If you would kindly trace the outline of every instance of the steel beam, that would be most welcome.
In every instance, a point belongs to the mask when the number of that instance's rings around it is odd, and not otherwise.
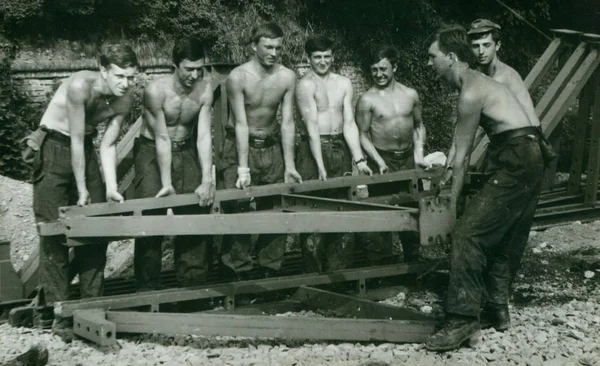
[[[287,234],[307,232],[370,232],[393,231],[418,231],[418,225],[415,213],[400,210],[396,211],[335,212],[301,212],[287,213],[268,211],[223,215],[215,214],[156,216],[133,216],[126,219],[119,217],[85,217],[64,219],[56,223],[51,232],[40,230],[40,235],[56,235],[56,233],[66,234],[69,239],[75,239],[66,244],[72,246],[98,242],[146,236],[179,235],[225,235],[233,232],[243,234],[264,234],[268,233]],[[43,229],[50,228],[46,224]]]
[[[558,36],[550,44],[529,73],[524,81],[525,85],[530,91],[538,85],[553,65],[560,53],[564,48],[563,42]]]
[[[455,201],[450,194],[441,194],[438,196],[424,197],[419,200],[419,222],[420,242],[422,246],[427,246],[435,244],[451,243],[451,234],[456,222],[456,212]]]
[[[116,325],[114,322],[107,320],[105,311],[98,309],[89,309],[87,310],[75,311],[73,317],[73,333],[79,336],[94,342],[101,346],[108,346],[116,344]]]
[[[404,212],[418,214],[419,210],[415,208],[392,205],[370,203],[361,201],[352,201],[337,199],[333,199],[318,197],[301,195],[281,194],[282,202],[282,211],[305,212],[326,211],[330,212],[359,211],[368,211],[389,210],[402,211]]]
[[[294,194],[313,191],[340,188],[348,188],[356,185],[385,183],[425,178],[434,178],[440,175],[443,170],[439,169],[424,170],[414,169],[381,175],[341,177],[332,178],[325,181],[313,180],[300,183],[283,183],[252,187],[242,190],[236,189],[216,190],[215,201],[220,202],[285,194]],[[101,203],[93,204],[83,207],[73,206],[61,207],[59,211],[61,217],[91,216],[100,216],[126,214],[147,210],[163,209],[184,206],[197,205],[198,199],[195,194],[182,194],[165,197],[159,199],[151,198],[129,200],[122,203]]]
[[[419,321],[435,322],[435,319],[420,312],[409,309],[378,303],[368,300],[310,287],[302,286],[290,297],[290,300],[299,302],[310,308],[314,309],[329,310],[347,316],[364,319],[412,320]]]
[[[111,296],[59,302],[54,303],[55,315],[65,317],[73,316],[73,312],[77,310],[98,308],[103,309],[122,309],[146,306],[153,304],[161,304],[234,295],[265,292],[299,287],[304,285],[313,286],[363,279],[396,276],[411,273],[418,273],[426,271],[439,262],[421,262],[419,263],[401,263],[393,265],[351,269],[322,274],[307,274],[248,281],[242,281],[216,285],[155,291],[133,294]]]
[[[353,319],[340,319],[321,317],[250,316],[244,315],[206,314],[202,313],[194,314],[171,314],[107,311],[106,319],[116,323],[118,332],[129,333],[156,333],[186,335],[219,336],[235,336],[323,340],[360,341],[375,341],[401,343],[406,342],[424,342],[430,334],[434,333],[435,322],[425,322],[389,320]]]

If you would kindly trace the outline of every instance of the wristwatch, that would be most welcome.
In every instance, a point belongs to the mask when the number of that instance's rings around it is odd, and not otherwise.
[[[353,160],[353,164],[356,165],[360,164],[358,163],[366,162],[366,158],[364,157],[361,158],[357,160]]]

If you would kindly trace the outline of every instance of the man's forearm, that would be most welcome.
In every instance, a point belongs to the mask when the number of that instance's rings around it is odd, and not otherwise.
[[[281,133],[284,161],[286,169],[295,169],[294,154],[295,128],[294,124],[289,122],[286,123],[284,122],[281,127]]]
[[[172,185],[171,172],[171,160],[172,162],[171,143],[170,138],[166,137],[159,137],[157,136],[155,141],[157,158],[157,162],[159,169],[160,177],[162,186],[167,187]]]
[[[454,164],[452,180],[452,188],[451,193],[457,200],[461,193],[462,193],[462,189],[464,184],[466,172],[466,164]]]
[[[425,136],[425,132],[423,128],[418,128],[414,130],[413,134],[414,156],[415,161],[419,162],[424,160],[424,154]]]
[[[209,134],[209,138],[203,137],[198,143],[197,148],[199,155],[200,162],[202,170],[202,183],[212,183],[212,145],[211,140]]]
[[[367,136],[363,135],[362,134],[360,138],[361,144],[361,145],[366,154],[373,160],[379,164],[382,160],[381,156],[379,155],[374,146],[372,142]]]
[[[364,156],[361,147],[358,130],[355,126],[350,126],[344,125],[343,132],[345,140],[352,155],[354,161],[357,161],[365,157]]]
[[[71,162],[73,173],[75,177],[76,185],[78,192],[83,192],[87,190],[86,185],[86,167],[85,156],[84,141],[78,141],[72,138],[71,147]]]
[[[236,135],[236,143],[238,155],[238,163],[239,167],[248,168],[249,141],[249,130],[247,125],[243,125],[238,123],[237,122],[235,127]]]
[[[116,145],[115,144],[106,147],[101,146],[100,151],[101,164],[103,169],[106,186],[106,191],[116,191],[118,187],[117,188],[116,169],[116,162],[117,158]]]

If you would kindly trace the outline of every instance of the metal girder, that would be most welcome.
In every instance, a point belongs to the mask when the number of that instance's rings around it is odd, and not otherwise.
[[[305,286],[301,286],[289,299],[293,301],[298,301],[308,307],[314,309],[328,310],[348,316],[365,319],[411,320],[418,321],[435,322],[435,318],[413,310],[379,303],[333,292]]]
[[[529,91],[536,87],[541,81],[552,66],[558,57],[560,53],[564,48],[563,41],[557,37],[550,44],[529,73],[524,81],[524,83]]]
[[[40,230],[40,235],[54,235],[58,232],[66,235],[69,240],[67,244],[71,246],[90,244],[107,240],[115,240],[145,236],[174,235],[224,235],[233,233],[248,234],[264,234],[268,233],[287,234],[307,232],[370,232],[393,231],[418,231],[416,215],[402,210],[396,211],[384,211],[338,212],[300,212],[288,213],[265,211],[249,213],[221,215],[217,214],[157,216],[135,216],[124,219],[120,217],[98,217],[66,218],[55,224],[60,227],[50,233]]]
[[[109,311],[105,313],[107,320],[116,323],[117,331],[125,333],[157,333],[187,335],[220,336],[240,336],[297,339],[357,341],[376,341],[400,343],[409,342],[413,343],[425,341],[428,336],[434,332],[435,328],[434,322],[390,320],[352,319],[342,319],[319,317],[254,316],[250,315],[209,314],[201,313],[187,314],[150,313]]]
[[[600,219],[600,205],[592,205],[592,206],[583,203],[579,204],[571,204],[562,206],[537,209],[533,222],[533,229],[539,229],[562,224],[578,220],[581,221],[591,221]]]
[[[281,206],[283,211],[300,212],[304,212],[327,211],[331,212],[356,211],[366,211],[389,210],[401,211],[411,213],[418,214],[419,210],[415,208],[372,203],[357,201],[352,201],[337,199],[333,199],[301,195],[281,194],[282,204]]]
[[[450,194],[441,194],[438,196],[424,197],[419,200],[419,223],[420,241],[422,246],[427,246],[438,243],[451,243],[451,234],[456,222],[456,212],[455,201]]]
[[[69,301],[55,302],[54,307],[55,315],[63,317],[73,316],[73,312],[77,310],[98,308],[103,309],[122,309],[210,298],[252,293],[266,292],[299,287],[305,285],[311,286],[329,284],[337,282],[364,280],[370,278],[388,277],[411,273],[420,273],[428,270],[439,262],[420,262],[418,263],[401,263],[393,265],[351,269],[322,274],[307,274],[257,280],[233,282],[224,284],[186,288],[181,288],[122,295],[110,296]]]
[[[101,346],[109,346],[117,343],[116,338],[116,325],[114,322],[106,320],[106,314],[103,310],[97,309],[89,309],[87,310],[75,311],[73,317],[73,333],[79,336],[94,342]]]
[[[347,188],[358,185],[363,185],[410,180],[424,178],[433,178],[441,175],[442,169],[433,169],[427,170],[415,169],[381,175],[341,177],[332,178],[325,181],[313,180],[300,183],[282,183],[251,187],[242,190],[236,189],[217,190],[215,196],[215,202],[220,202],[285,194],[294,194],[306,192],[339,188]],[[183,206],[197,205],[198,199],[195,194],[183,194],[164,197],[159,199],[151,198],[128,200],[122,203],[103,203],[91,204],[84,207],[70,206],[59,208],[60,217],[95,216],[116,215],[150,210],[172,208]]]

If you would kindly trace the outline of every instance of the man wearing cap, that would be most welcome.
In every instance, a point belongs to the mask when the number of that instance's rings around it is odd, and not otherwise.
[[[513,93],[526,112],[533,126],[539,126],[540,122],[537,116],[530,96],[527,88],[518,72],[511,67],[500,60],[497,53],[501,46],[501,28],[498,24],[486,19],[477,19],[471,23],[471,27],[467,33],[470,42],[471,48],[479,63],[478,70],[498,82],[507,86],[509,90]]]
[[[501,26],[487,19],[477,19],[471,23],[470,29],[467,33],[471,48],[478,62],[478,70],[501,84],[505,85],[514,95],[526,113],[532,125],[539,128],[540,123],[527,88],[518,72],[500,60],[497,53],[501,46]],[[524,227],[520,234],[520,240],[511,240],[510,261],[510,283],[520,267],[521,258],[524,251],[529,233],[529,227]],[[509,327],[508,314],[502,309],[495,309],[491,303],[486,303],[482,317],[483,326],[491,325],[498,330],[504,330]],[[539,134],[542,139],[540,146],[547,161],[553,160],[554,152],[540,129]],[[484,134],[483,128],[479,128],[475,142],[477,144]],[[529,210],[534,210],[533,205]]]

